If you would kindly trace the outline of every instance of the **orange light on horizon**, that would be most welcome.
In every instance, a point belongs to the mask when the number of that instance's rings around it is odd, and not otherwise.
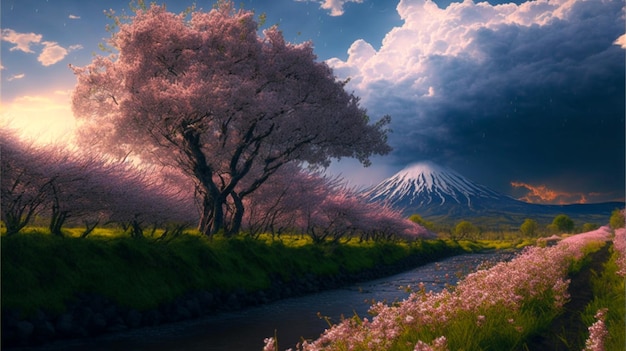
[[[623,199],[616,199],[609,193],[605,193],[593,192],[589,193],[575,192],[570,192],[554,189],[544,185],[534,185],[522,182],[512,181],[510,183],[512,187],[524,189],[528,192],[517,199],[528,203],[545,204],[583,204],[588,203],[592,200],[596,199],[601,200],[598,202],[615,201],[623,201]],[[606,198],[612,198],[609,200]]]
[[[556,204],[560,205],[571,204],[583,204],[588,203],[588,196],[591,195],[577,192],[567,192],[548,188],[546,185],[534,185],[522,182],[511,182],[511,186],[515,188],[522,188],[528,191],[525,195],[518,199],[529,203],[546,204]],[[600,193],[593,193],[596,194]]]

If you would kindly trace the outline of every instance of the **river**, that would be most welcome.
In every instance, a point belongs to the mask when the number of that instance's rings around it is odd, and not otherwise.
[[[32,350],[51,351],[67,350],[71,351],[86,350],[103,351],[107,350],[162,351],[184,350],[189,351],[239,351],[262,350],[264,338],[277,335],[280,349],[283,350],[294,346],[302,337],[315,340],[328,326],[326,319],[318,316],[329,317],[331,321],[338,322],[342,315],[350,317],[357,313],[360,317],[368,316],[367,312],[372,300],[390,302],[402,300],[409,295],[409,287],[417,287],[421,281],[426,285],[426,290],[440,291],[446,284],[455,285],[459,278],[473,271],[483,263],[494,263],[513,258],[514,252],[490,252],[486,253],[460,255],[429,264],[395,275],[376,280],[356,284],[340,289],[326,291],[306,296],[286,299],[269,304],[240,311],[218,314],[188,321],[148,328],[144,328],[88,339],[58,341]]]

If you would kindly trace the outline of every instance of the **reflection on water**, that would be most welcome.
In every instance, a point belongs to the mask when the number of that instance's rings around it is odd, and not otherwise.
[[[470,254],[457,256],[419,267],[403,273],[376,280],[353,285],[342,289],[327,291],[307,296],[287,299],[270,304],[237,312],[223,313],[190,321],[135,330],[108,336],[102,336],[94,339],[57,342],[38,349],[47,351],[68,350],[145,350],[168,351],[175,350],[198,351],[219,350],[238,351],[261,350],[264,338],[277,335],[280,349],[291,347],[303,338],[313,339],[319,336],[328,326],[327,322],[318,316],[326,316],[336,323],[343,316],[349,317],[355,314],[365,317],[372,301],[398,301],[408,297],[411,286],[416,288],[421,281],[425,284],[427,290],[440,291],[446,284],[455,285],[459,278],[476,269],[486,262],[495,262],[512,259],[513,253],[494,253]]]

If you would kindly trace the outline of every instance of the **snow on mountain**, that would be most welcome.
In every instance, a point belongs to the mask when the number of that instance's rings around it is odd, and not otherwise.
[[[427,161],[410,165],[372,188],[366,191],[366,196],[373,201],[384,201],[393,206],[404,206],[420,208],[430,206],[462,205],[471,208],[479,201],[486,199],[497,200],[505,198],[513,200],[484,186],[475,183],[454,171],[431,162]]]
[[[547,205],[527,203],[499,193],[487,187],[474,182],[452,170],[428,161],[412,164],[375,186],[364,191],[365,197],[374,202],[384,202],[400,210],[406,215],[417,214],[434,219],[452,221],[463,219],[482,220],[486,223],[506,224],[519,226],[525,218],[532,218],[548,224],[558,214],[565,214],[582,223],[587,222],[605,224],[614,208],[623,208],[625,204],[618,202],[595,204]]]

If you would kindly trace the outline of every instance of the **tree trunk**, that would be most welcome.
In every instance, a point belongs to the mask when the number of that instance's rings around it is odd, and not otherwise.
[[[49,229],[52,234],[56,236],[63,237],[63,234],[61,230],[65,222],[69,216],[69,213],[66,211],[59,211],[58,208],[53,208],[53,210],[49,226]]]
[[[230,235],[236,235],[241,229],[244,213],[244,207],[242,199],[234,190],[230,195],[233,200],[235,206],[235,210],[232,221],[230,229],[228,233]]]
[[[91,224],[86,220],[82,221],[85,225],[85,229],[83,232],[80,237],[83,238],[85,238],[96,228],[100,221],[99,220],[94,222],[95,223]]]
[[[223,206],[225,202],[225,198],[221,196],[215,197],[204,195],[204,199],[202,205],[202,211],[198,229],[201,233],[209,237],[213,236],[223,230],[225,225],[224,216],[225,216]]]
[[[131,222],[131,237],[138,239],[143,238],[143,229],[141,228],[141,224],[137,219],[133,219]]]
[[[7,214],[5,218],[5,223],[7,230],[7,236],[11,236],[16,234],[27,224],[26,220],[22,221],[20,217],[22,216],[16,216],[11,214]]]

